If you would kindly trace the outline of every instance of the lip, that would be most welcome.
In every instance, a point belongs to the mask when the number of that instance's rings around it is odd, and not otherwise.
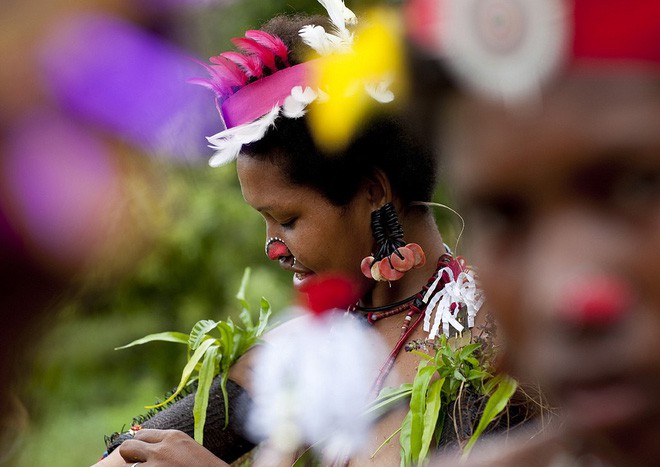
[[[306,284],[309,280],[315,276],[314,272],[301,265],[299,261],[294,261],[294,256],[290,256],[285,259],[280,260],[280,266],[285,270],[289,271],[293,273],[293,285],[296,290],[298,290]]]
[[[315,273],[308,271],[294,271],[293,280],[293,285],[296,290],[301,290],[309,280],[315,276]]]
[[[632,378],[613,377],[605,379],[567,382],[561,385],[560,394],[560,403],[567,421],[579,431],[586,432],[603,431],[634,426],[647,411],[650,406],[649,396],[642,383]]]

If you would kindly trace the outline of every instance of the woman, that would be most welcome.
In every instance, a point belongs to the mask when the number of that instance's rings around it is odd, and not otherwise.
[[[527,17],[550,42],[536,41],[547,48],[564,47],[565,59],[550,66],[552,73],[531,84],[521,75],[519,86],[502,101],[479,83],[462,81],[459,90],[443,90],[437,104],[452,121],[451,142],[446,149],[455,189],[473,229],[470,234],[483,285],[504,336],[510,364],[516,375],[536,380],[561,411],[560,424],[529,444],[514,438],[507,444],[495,437],[491,446],[477,453],[466,465],[539,466],[575,465],[648,466],[659,464],[660,447],[660,298],[657,280],[660,276],[660,146],[660,6],[652,0],[544,2],[544,6],[567,7],[558,24],[530,2],[521,15],[521,2],[501,2],[502,9],[516,14],[496,20],[506,30],[507,20]],[[497,82],[501,68],[484,66],[478,74]],[[516,50],[510,49],[489,62],[515,60]],[[456,74],[464,66],[445,56],[442,61]],[[442,460],[437,465],[455,465],[456,459]],[[451,21],[450,10],[444,10],[444,21]],[[548,57],[541,49],[533,55]],[[527,22],[519,30],[531,31]],[[534,87],[541,94],[528,94]]]
[[[249,31],[237,44],[251,56],[262,54],[268,72],[250,71],[247,78],[233,76],[225,79],[225,69],[214,69],[215,78],[205,83],[219,94],[219,109],[229,129],[209,139],[218,151],[215,160],[224,163],[234,158],[243,195],[247,203],[262,215],[266,223],[266,255],[292,274],[294,287],[302,291],[319,277],[329,274],[339,274],[350,279],[361,292],[359,301],[351,310],[371,323],[391,354],[382,356],[382,368],[374,380],[374,392],[385,385],[395,387],[414,379],[420,360],[415,354],[400,351],[411,340],[423,340],[440,331],[473,326],[478,306],[447,306],[447,310],[428,310],[428,325],[422,326],[428,302],[461,272],[469,273],[447,250],[428,205],[435,187],[436,170],[433,155],[409,135],[406,121],[400,113],[380,114],[362,126],[342,151],[329,154],[320,149],[308,127],[308,118],[288,118],[296,104],[286,107],[293,83],[305,91],[305,81],[296,75],[296,67],[309,52],[309,42],[301,31],[311,31],[309,25],[323,26],[330,31],[327,19],[320,17],[279,17],[265,25],[262,32]],[[174,457],[182,459],[182,465],[191,465],[192,456],[205,465],[225,465],[243,452],[224,453],[227,446],[210,449],[225,460],[217,459],[182,432],[142,429],[102,461],[100,465],[121,465],[135,461],[158,465],[177,465]],[[366,454],[351,459],[351,464],[399,465],[400,461],[398,436],[383,444],[401,425],[408,408],[400,406],[380,418],[364,450]],[[232,367],[230,378],[237,394],[251,391],[251,351]],[[279,98],[262,103],[264,92],[258,91],[262,110],[245,117],[246,102],[258,103],[252,97],[256,84]],[[211,59],[214,64],[234,69],[229,60],[250,69],[245,57],[230,53]],[[349,37],[344,21],[334,21],[335,44]],[[249,137],[234,139],[236,128],[244,129],[262,124],[261,131],[249,131]],[[278,79],[286,83],[284,94],[278,87]],[[230,414],[230,420],[240,426],[242,420]],[[271,45],[274,55],[258,45]],[[286,323],[273,332],[286,332]],[[350,10],[338,15],[350,19]],[[243,82],[238,91],[230,84]],[[244,442],[244,452],[253,445]],[[229,431],[241,433],[242,426]],[[159,422],[156,428],[168,428]]]

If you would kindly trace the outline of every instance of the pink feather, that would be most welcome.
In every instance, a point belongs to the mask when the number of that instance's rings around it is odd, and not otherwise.
[[[246,54],[255,55],[262,61],[262,63],[272,71],[276,71],[277,69],[275,59],[275,53],[269,48],[259,43],[252,39],[244,38],[234,38],[230,40],[236,45],[237,49],[238,48]]]
[[[248,78],[235,63],[223,57],[213,57],[213,61],[216,65],[210,65],[196,61],[206,69],[210,76],[210,79],[196,78],[189,79],[188,82],[206,87],[215,92],[218,97],[225,98],[232,94],[239,88],[246,84]]]
[[[232,89],[230,84],[226,80],[222,79],[212,67],[198,60],[193,60],[206,69],[210,76],[210,78],[193,78],[186,80],[190,83],[202,86],[212,90],[218,97],[232,94]]]
[[[248,75],[250,77],[260,78],[263,74],[263,64],[257,55],[244,55],[237,52],[229,51],[219,54],[222,56],[240,66]],[[214,56],[211,61],[215,58]]]
[[[232,87],[240,87],[246,84],[248,77],[244,71],[234,62],[221,55],[212,58],[212,63],[211,68],[216,71],[217,75],[223,80],[227,82]]]
[[[280,58],[282,62],[285,66],[289,66],[288,57],[289,50],[282,40],[278,37],[272,35],[260,30],[249,30],[245,32],[245,36],[270,49],[276,56]]]

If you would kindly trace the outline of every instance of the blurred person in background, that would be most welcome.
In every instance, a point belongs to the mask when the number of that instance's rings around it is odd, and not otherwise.
[[[340,1],[324,2],[331,17],[276,17],[259,30],[252,30],[234,41],[241,52],[227,52],[211,58],[211,79],[198,82],[214,90],[226,129],[208,139],[216,150],[210,165],[217,166],[235,161],[245,201],[262,215],[266,224],[266,255],[292,274],[294,287],[301,291],[324,275],[335,273],[349,278],[359,292],[359,300],[347,309],[368,321],[386,344],[386,351],[380,355],[382,367],[372,375],[375,394],[383,386],[396,386],[413,380],[420,361],[419,355],[401,351],[407,342],[466,332],[486,318],[477,316],[481,301],[469,268],[454,257],[443,242],[429,206],[435,186],[436,170],[433,154],[411,136],[403,109],[373,116],[359,125],[354,134],[338,142],[331,139],[347,129],[335,127],[322,138],[312,130],[315,110],[306,107],[320,96],[308,75],[320,54],[350,50],[353,34],[349,27],[356,17]],[[222,398],[216,395],[209,411],[214,420],[205,426],[204,448],[192,440],[192,395],[182,399],[125,433],[110,439],[109,454],[97,465],[228,465],[263,440],[250,431],[246,421],[255,391],[252,380],[253,353],[249,352],[230,370],[229,426],[224,426]],[[362,444],[349,462],[353,465],[399,465],[402,461],[397,432],[409,410],[399,405],[378,421],[372,433],[359,433]],[[374,100],[373,106],[387,106],[393,95],[379,72],[368,75],[366,87],[357,67],[347,73],[361,98]],[[443,406],[443,423],[448,427],[441,442],[447,444],[462,442],[471,433],[455,432],[451,409]],[[326,124],[339,125],[355,117],[352,105],[338,106],[336,118]],[[512,420],[502,420],[502,429],[529,415],[512,413]],[[284,452],[283,465],[294,463],[296,452]],[[457,417],[478,417],[478,410],[462,413],[459,406]],[[332,376],[319,369],[318,378],[331,384]],[[288,322],[272,332],[286,335]],[[486,347],[496,345],[485,332]],[[325,411],[305,415],[322,419]],[[357,412],[344,413],[357,423]],[[276,414],[283,408],[275,404],[270,409]],[[379,42],[388,54],[396,51]],[[273,391],[281,384],[272,380]],[[272,458],[263,465],[276,465]],[[281,363],[296,367],[295,361]],[[365,68],[375,66],[367,60]]]
[[[154,181],[143,162],[148,156],[191,162],[205,151],[198,141],[210,128],[213,106],[208,106],[205,96],[184,81],[193,74],[190,55],[144,30],[143,25],[156,4],[118,0],[68,2],[35,0],[27,2],[3,2],[0,8],[0,314],[3,324],[0,333],[0,406],[0,463],[13,461],[27,424],[27,412],[19,401],[20,385],[28,379],[24,368],[33,351],[34,336],[54,321],[51,315],[61,299],[90,276],[116,277],[133,264],[144,250],[152,223],[134,201],[154,205]],[[172,110],[186,111],[186,123]],[[148,52],[151,62],[141,60]]]
[[[560,412],[557,422],[540,437],[496,437],[479,447],[461,465],[506,466],[653,466],[660,462],[660,113],[660,4],[653,0],[491,1],[487,0],[419,1],[408,2],[409,18],[425,19],[411,22],[409,31],[425,59],[419,61],[424,87],[441,124],[435,127],[460,207],[468,222],[470,243],[483,288],[502,331],[508,365],[515,376],[537,382]],[[457,465],[458,458],[438,458],[432,465]]]

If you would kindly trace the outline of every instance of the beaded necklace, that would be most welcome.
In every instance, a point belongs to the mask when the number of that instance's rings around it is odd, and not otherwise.
[[[376,396],[382,387],[385,379],[390,372],[398,355],[408,339],[424,319],[424,312],[430,299],[426,295],[437,279],[441,271],[456,261],[450,254],[444,254],[439,258],[435,272],[419,292],[412,296],[390,305],[369,308],[356,305],[348,311],[365,314],[368,322],[373,325],[378,321],[407,311],[402,325],[400,337],[381,368],[372,388],[372,397]],[[446,273],[441,276],[431,294],[439,292],[451,279]],[[414,315],[418,315],[414,321]]]

